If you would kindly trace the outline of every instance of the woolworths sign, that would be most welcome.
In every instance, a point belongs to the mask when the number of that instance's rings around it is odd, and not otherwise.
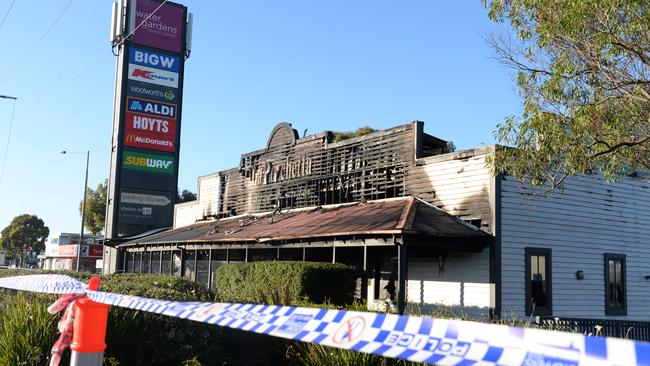
[[[123,156],[123,168],[128,169],[159,173],[173,174],[174,170],[173,162],[174,158],[169,156],[139,153],[127,151],[124,151]]]

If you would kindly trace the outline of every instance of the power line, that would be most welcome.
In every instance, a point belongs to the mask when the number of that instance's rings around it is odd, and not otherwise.
[[[154,15],[156,14],[156,12],[169,0],[163,0],[165,1],[161,2],[159,6],[144,19],[126,36],[119,42],[114,46],[117,46],[122,45],[128,38],[132,36],[135,32],[136,31]]]
[[[12,71],[25,61],[30,54],[35,50],[51,31],[63,16],[74,1],[75,0],[70,0],[60,14],[56,18],[47,30],[41,37],[30,49],[23,57],[23,58],[7,70],[8,74]]]
[[[0,96],[6,99],[13,99],[13,105],[7,138],[2,164],[0,171],[0,186],[4,176],[6,164],[9,148],[11,137],[13,122],[15,113],[16,103],[17,99],[13,97]]]
[[[12,1],[7,11],[2,20],[2,22],[0,22],[0,29],[1,29],[5,22],[15,2],[15,0],[12,0]]]
[[[147,21],[169,0],[165,0],[142,21],[127,35],[121,40],[111,47],[116,48],[121,45],[130,37]],[[82,75],[89,71],[99,64],[107,56],[108,56],[111,51],[108,51],[102,55],[94,62],[89,66],[75,75],[72,79],[76,79],[77,77]]]

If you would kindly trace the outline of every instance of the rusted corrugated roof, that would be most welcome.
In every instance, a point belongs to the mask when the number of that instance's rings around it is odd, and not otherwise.
[[[197,223],[189,226],[168,230],[121,244],[120,246],[178,243],[209,243],[246,242],[257,243],[331,237],[415,234],[416,235],[457,238],[488,239],[489,235],[427,203],[412,197],[404,197],[350,204],[345,204],[290,210],[284,212],[247,215],[208,222]]]

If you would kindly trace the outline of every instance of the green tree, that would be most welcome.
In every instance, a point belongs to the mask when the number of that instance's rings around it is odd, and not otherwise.
[[[44,224],[43,220],[34,215],[26,214],[15,217],[9,225],[1,231],[2,239],[0,246],[14,256],[20,256],[22,266],[24,262],[24,255],[33,251],[39,253],[45,249],[45,241],[49,234],[49,228]]]
[[[488,39],[495,51],[497,59],[511,67],[517,72],[517,83],[523,99],[523,111],[521,115],[508,117],[499,125],[495,134],[500,143],[514,148],[499,149],[493,161],[496,172],[507,172],[535,184],[550,183],[552,187],[560,186],[566,176],[584,173],[600,172],[610,180],[632,172],[650,170],[650,1],[644,0],[483,0],[489,11],[489,16],[493,21],[509,23],[515,36],[493,36]]]
[[[94,235],[99,234],[104,229],[106,208],[108,179],[97,186],[96,190],[92,190],[91,188],[87,188],[86,199],[86,207],[85,228]],[[79,206],[79,211],[81,216],[82,205],[83,207],[83,201],[80,201]]]
[[[176,204],[177,203],[181,203],[186,202],[193,201],[197,199],[197,195],[194,193],[188,190],[184,190],[179,194],[177,194]]]

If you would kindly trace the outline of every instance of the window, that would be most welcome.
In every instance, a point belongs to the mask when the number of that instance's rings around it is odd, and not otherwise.
[[[551,253],[551,249],[531,248],[526,248],[526,315],[535,315],[546,316],[552,314],[552,308]]]
[[[606,315],[627,315],[626,304],[626,255],[605,253],[604,258],[605,270],[605,289]]]

